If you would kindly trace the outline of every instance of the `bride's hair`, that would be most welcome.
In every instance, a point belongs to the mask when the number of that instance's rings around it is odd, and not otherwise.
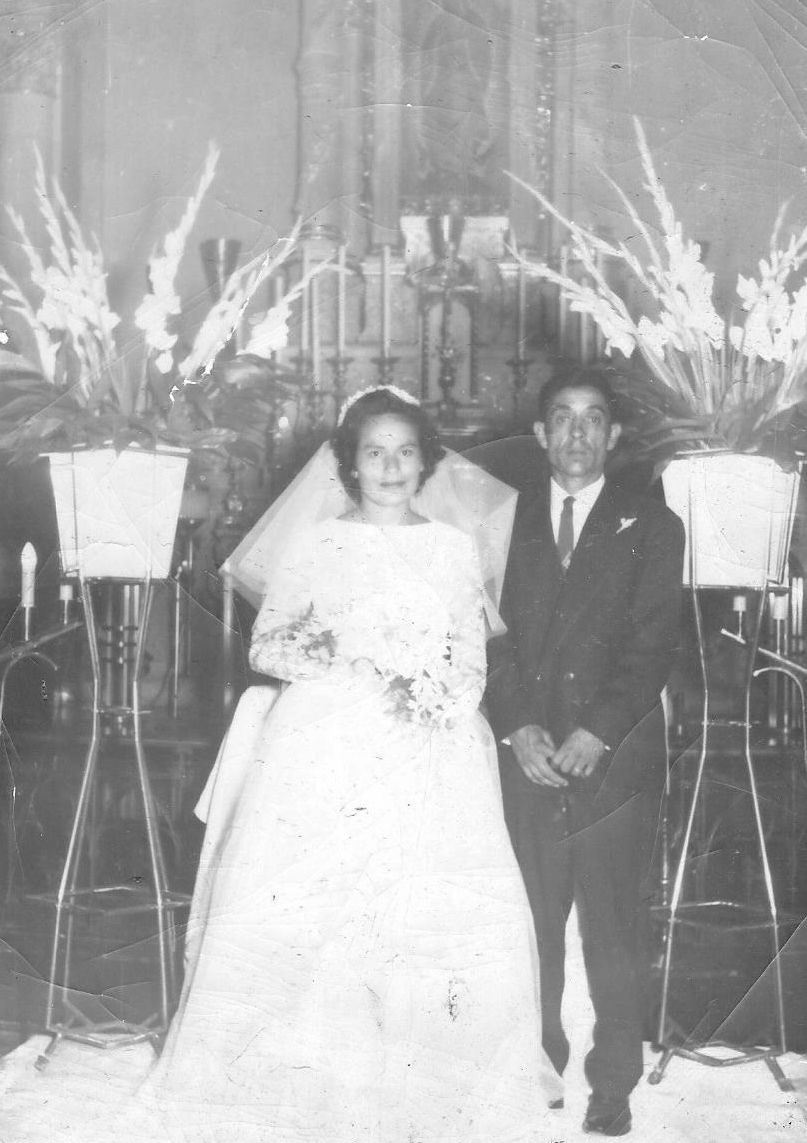
[[[378,388],[362,396],[347,408],[343,419],[336,429],[331,439],[331,444],[337,460],[339,477],[348,494],[354,499],[358,499],[359,489],[355,473],[356,457],[360,433],[366,421],[371,418],[385,415],[394,416],[411,425],[416,431],[424,467],[420,482],[420,488],[434,472],[445,451],[439,441],[437,430],[422,406],[412,401],[405,401],[386,388]]]

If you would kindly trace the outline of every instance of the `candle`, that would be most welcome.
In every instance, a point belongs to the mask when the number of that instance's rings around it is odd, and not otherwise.
[[[524,347],[526,316],[526,274],[524,265],[520,263],[518,271],[517,290],[516,335],[516,358],[521,359],[524,355]]]
[[[803,599],[804,579],[800,576],[794,576],[791,587],[792,603],[791,629],[793,638],[793,650],[798,654],[802,654],[803,620]]]
[[[24,546],[21,553],[21,603],[24,608],[33,608],[35,603],[35,579],[37,563],[37,554],[33,545],[28,541]]]
[[[285,283],[282,274],[279,272],[273,276],[273,293],[272,308],[275,309],[280,306],[283,300]],[[273,348],[270,352],[269,357],[271,363],[275,366],[277,359],[277,350]]]
[[[309,348],[309,324],[308,301],[308,287],[304,286],[302,291],[301,302],[301,334],[300,339],[301,355],[304,359],[307,356]],[[304,280],[308,270],[307,250],[303,247],[301,258],[301,278]]]
[[[70,616],[70,608],[73,598],[73,586],[69,583],[61,583],[59,590],[59,599],[61,606],[61,616],[63,624],[69,622]]]
[[[593,320],[590,315],[581,313],[579,316],[579,355],[581,363],[586,364],[590,362],[592,358],[592,354],[591,350],[593,339]]]
[[[382,357],[389,357],[390,343],[390,248],[386,244],[382,246],[381,281],[381,341]]]
[[[340,245],[338,251],[337,288],[336,331],[336,351],[339,358],[343,357],[345,352],[346,290],[346,245]]]
[[[579,313],[579,359],[584,365],[592,360],[595,341],[595,324],[590,314]],[[591,287],[591,280],[589,276],[583,276],[580,283],[585,287]]]
[[[595,331],[594,335],[595,345],[595,355],[598,360],[605,356],[605,338],[599,325],[595,323]],[[606,267],[604,255],[601,250],[597,250],[595,257],[595,263],[600,279],[604,280]]]
[[[319,280],[316,276],[311,280],[310,287],[311,322],[312,381],[315,388],[319,388],[320,380],[320,342],[319,309]]]
[[[788,618],[788,597],[786,593],[775,592],[777,593],[771,593],[771,616],[772,620],[780,622],[786,622]]]
[[[563,352],[566,330],[568,306],[568,301],[563,295],[561,286],[559,287],[558,332],[558,338],[561,350]],[[561,246],[559,264],[559,273],[562,278],[568,276],[568,248],[565,244]]]

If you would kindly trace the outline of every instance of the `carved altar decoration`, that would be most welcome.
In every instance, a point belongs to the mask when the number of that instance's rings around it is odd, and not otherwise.
[[[309,0],[304,0],[301,47],[298,63],[301,149],[295,207],[306,223],[298,263],[288,268],[292,281],[302,279],[313,264],[331,260],[337,273],[320,276],[301,296],[294,317],[298,343],[281,358],[296,369],[310,399],[291,414],[311,445],[326,433],[343,395],[374,381],[395,381],[431,404],[447,434],[460,437],[491,436],[532,422],[535,396],[554,352],[558,321],[550,322],[541,288],[521,274],[518,252],[548,253],[548,225],[510,173],[549,192],[555,188],[553,165],[554,38],[561,8],[557,0]]]
[[[508,43],[498,30],[506,26],[511,6],[508,0],[453,0],[443,4],[407,4],[401,12],[402,39],[416,57],[403,78],[401,203],[407,212],[433,214],[436,202],[459,201],[468,213],[483,215],[497,214],[509,195],[504,170],[509,166],[507,65]]]

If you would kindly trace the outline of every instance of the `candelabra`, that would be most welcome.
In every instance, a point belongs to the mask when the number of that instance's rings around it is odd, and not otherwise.
[[[247,516],[247,505],[246,500],[239,490],[235,464],[231,457],[227,463],[228,487],[223,497],[221,510],[214,521],[211,533],[212,537],[214,562],[218,565],[222,563],[245,533]]]
[[[378,383],[381,385],[388,385],[393,383],[394,379],[394,369],[399,359],[398,357],[385,354],[370,359],[377,368]]]
[[[338,352],[335,356],[328,358],[327,362],[331,367],[333,375],[332,387],[331,391],[337,416],[346,396],[346,380],[348,369],[354,359]]]
[[[532,359],[526,358],[519,353],[516,357],[509,359],[506,364],[512,370],[513,378],[512,382],[513,390],[512,396],[513,402],[513,418],[516,425],[520,419],[522,395],[528,383],[529,368],[532,363]]]
[[[441,308],[439,344],[435,351],[439,362],[438,385],[440,389],[439,412],[443,422],[455,419],[459,404],[455,394],[459,362],[463,359],[455,341],[453,327],[455,300],[464,305],[470,317],[470,363],[469,395],[473,400],[477,395],[475,344],[476,308],[479,290],[473,279],[473,270],[458,255],[465,220],[457,205],[453,203],[448,215],[432,215],[428,221],[429,238],[435,262],[418,280],[422,331],[421,396],[428,398],[430,354],[429,314],[438,304]]]

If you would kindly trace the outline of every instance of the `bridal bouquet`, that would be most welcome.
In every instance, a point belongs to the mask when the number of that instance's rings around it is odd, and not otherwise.
[[[401,718],[422,725],[443,725],[451,713],[448,688],[445,683],[431,674],[426,668],[411,675],[391,674],[384,679],[390,706],[392,713]]]
[[[357,632],[352,622],[341,631],[339,622],[326,622],[319,617],[313,603],[294,618],[275,628],[264,636],[271,648],[268,660],[272,671],[285,678],[307,676],[312,666],[317,675],[332,669],[346,669],[353,678],[366,680],[373,688],[378,688],[388,709],[395,717],[422,725],[443,724],[450,714],[451,706],[447,682],[440,678],[440,666],[450,666],[451,654],[448,640],[440,641],[437,660],[415,635],[411,642],[411,653],[401,640],[399,630],[390,631],[380,622],[374,622],[370,613],[374,608],[374,600],[368,600],[361,632]]]
[[[132,315],[137,334],[126,343],[120,339],[121,317],[110,305],[103,254],[95,240],[86,237],[57,180],[47,180],[40,154],[36,152],[35,198],[48,243],[43,253],[34,245],[24,218],[10,207],[8,212],[28,261],[28,281],[24,286],[0,266],[0,342],[8,345],[9,333],[2,329],[2,312],[16,316],[31,343],[29,356],[0,348],[0,451],[20,455],[47,449],[111,443],[120,449],[133,442],[152,447],[157,440],[170,444],[209,447],[239,438],[232,425],[216,428],[216,401],[227,404],[226,386],[211,381],[215,360],[231,338],[258,289],[287,259],[297,240],[299,228],[231,275],[219,298],[204,317],[189,348],[180,350],[178,324],[182,308],[176,285],[178,271],[203,200],[214,178],[220,152],[211,143],[197,186],[176,226],[166,234],[147,262],[148,289]],[[328,265],[323,262],[285,294],[252,329],[244,360],[255,362],[286,346],[291,305],[311,276]]]
[[[330,628],[324,627],[316,614],[313,603],[296,618],[274,629],[269,635],[272,646],[272,662],[280,677],[295,677],[301,662],[328,668],[336,659],[336,636]]]
[[[601,331],[608,356],[617,351],[627,358],[636,356],[644,365],[643,374],[628,381],[629,391],[643,415],[642,437],[649,450],[671,454],[683,446],[765,453],[782,459],[798,445],[801,428],[793,420],[807,397],[807,286],[799,273],[807,260],[807,227],[784,237],[785,207],[781,207],[772,232],[768,257],[759,260],[757,277],[737,276],[737,303],[726,316],[717,311],[713,297],[714,276],[703,264],[699,245],[686,237],[655,169],[641,124],[634,120],[646,189],[658,215],[660,239],[652,236],[627,194],[611,179],[604,176],[617,193],[645,250],[642,258],[624,242],[612,243],[565,217],[542,193],[522,183],[570,233],[572,255],[583,269],[580,281],[543,262],[527,264],[531,274],[556,284],[572,310],[591,317]],[[647,300],[649,312],[636,316],[605,274],[608,259],[623,266]]]

